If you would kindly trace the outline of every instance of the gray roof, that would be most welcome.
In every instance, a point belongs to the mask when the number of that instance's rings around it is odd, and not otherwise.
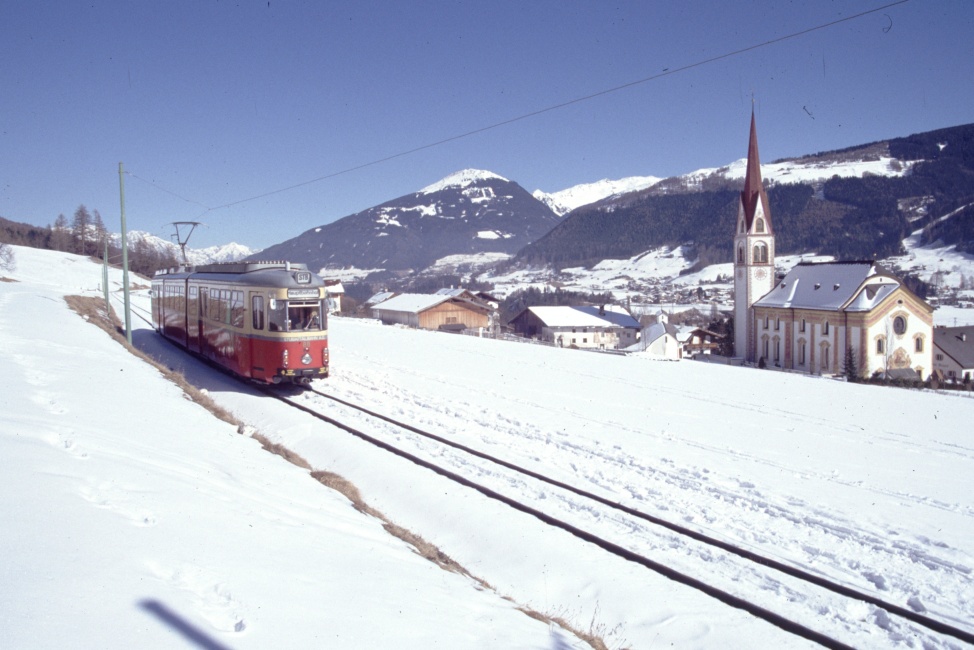
[[[950,357],[964,369],[974,369],[974,326],[964,326],[960,327],[938,327],[934,329],[933,336],[934,345],[942,352]]]
[[[879,304],[901,285],[896,278],[883,272],[871,261],[852,262],[799,263],[763,297],[755,302],[755,307],[772,307],[840,311],[868,311]]]

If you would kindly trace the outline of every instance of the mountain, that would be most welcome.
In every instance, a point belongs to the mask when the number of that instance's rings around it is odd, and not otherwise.
[[[904,240],[916,230],[922,229],[921,245],[937,241],[956,246],[959,251],[974,253],[974,124],[960,126],[762,165],[762,173],[768,189],[778,255],[814,253],[844,259],[874,259],[902,254]],[[744,160],[723,167],[699,170],[687,175],[665,179],[639,191],[610,197],[573,210],[553,230],[520,251],[514,262],[521,265],[549,264],[557,268],[591,266],[605,259],[625,259],[663,247],[682,248],[702,265],[731,260],[731,238],[744,169]]]
[[[558,215],[562,216],[579,207],[600,201],[608,197],[629,193],[649,188],[658,183],[663,179],[651,176],[635,176],[616,180],[604,179],[596,182],[577,185],[554,193],[547,193],[541,190],[536,190],[532,195],[547,205]]]
[[[228,244],[198,249],[187,248],[186,255],[188,263],[196,265],[214,263],[234,262],[245,258],[258,252],[244,245],[233,242]],[[141,231],[129,231],[126,236],[130,247],[145,247],[165,257],[171,257],[178,261],[182,261],[182,254],[178,245],[152,234]],[[117,233],[111,233],[109,237],[111,246],[120,246],[121,236]]]
[[[423,189],[308,231],[254,255],[251,259],[287,259],[308,264],[312,269],[355,267],[362,269],[421,270],[450,255],[488,253],[505,253],[511,255],[546,233],[559,222],[559,218],[551,209],[514,182],[487,171],[467,169],[453,174]]]

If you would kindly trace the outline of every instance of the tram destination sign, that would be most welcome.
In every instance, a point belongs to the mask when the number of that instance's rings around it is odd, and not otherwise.
[[[318,288],[289,288],[287,291],[287,295],[289,299],[293,298],[297,299],[318,298],[319,296],[319,292]]]

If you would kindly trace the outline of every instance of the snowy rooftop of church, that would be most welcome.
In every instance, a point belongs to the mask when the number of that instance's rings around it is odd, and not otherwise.
[[[899,281],[888,275],[880,274],[874,263],[870,261],[853,262],[799,263],[767,294],[754,304],[758,307],[772,307],[829,310],[866,311],[878,304],[900,285]],[[863,289],[863,282],[875,276],[874,281],[869,282],[869,287]]]

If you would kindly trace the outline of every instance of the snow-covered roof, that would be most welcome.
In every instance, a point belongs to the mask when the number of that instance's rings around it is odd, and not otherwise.
[[[441,288],[435,292],[435,295],[455,297],[461,296],[468,291],[462,288]]]
[[[396,295],[395,292],[387,291],[383,291],[375,294],[367,300],[365,304],[368,305],[374,306],[390,299]]]
[[[645,345],[647,346],[661,337],[668,334],[675,339],[681,342],[679,336],[680,332],[676,327],[667,323],[658,322],[648,326],[642,330],[642,339]]]
[[[600,308],[596,306],[536,306],[527,308],[549,327],[625,327],[639,329],[639,323],[633,316],[620,307],[610,305],[604,307],[604,313],[600,313]]]
[[[878,272],[872,261],[855,262],[801,263],[796,266],[767,294],[754,303],[756,307],[772,307],[826,310],[838,310],[844,308],[856,295],[866,280]],[[894,290],[899,284],[893,277],[884,276],[876,282],[892,284]],[[856,311],[867,306],[863,302]]]
[[[413,313],[417,313],[433,307],[450,299],[450,296],[423,294],[411,294],[407,293],[398,295],[374,307],[383,311],[392,311]]]

